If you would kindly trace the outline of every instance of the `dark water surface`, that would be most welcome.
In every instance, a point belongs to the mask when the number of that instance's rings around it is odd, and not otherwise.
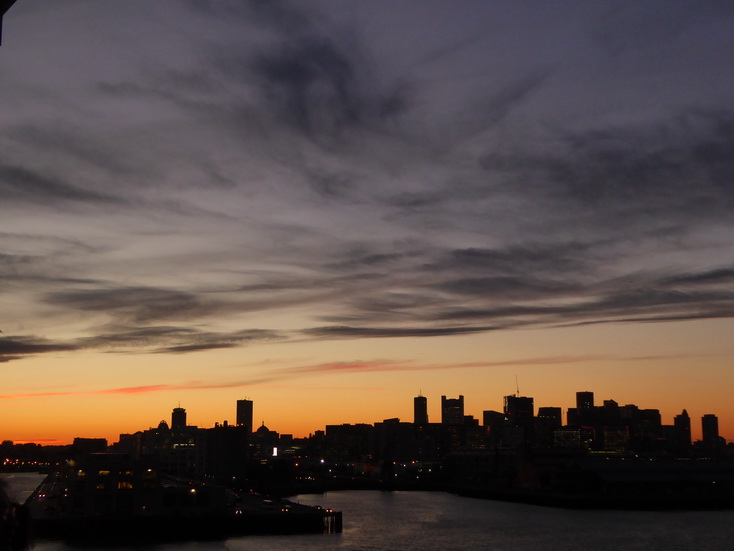
[[[151,551],[234,551],[315,550],[395,551],[503,550],[729,550],[734,549],[734,511],[662,512],[571,510],[466,498],[444,493],[415,492],[344,491],[318,495],[297,496],[291,500],[342,510],[344,514],[344,532],[332,535],[258,536],[236,538],[222,542],[182,543],[151,546],[106,548],[118,551],[132,549]],[[9,480],[18,490],[19,495],[32,490],[37,479],[26,480],[30,475],[16,475]],[[39,541],[34,548],[39,551],[68,551],[73,548],[60,543]]]

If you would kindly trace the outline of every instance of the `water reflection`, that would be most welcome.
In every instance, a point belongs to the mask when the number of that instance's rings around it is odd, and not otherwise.
[[[340,535],[255,536],[228,540],[224,542],[196,542],[140,547],[123,547],[107,548],[113,551],[286,551],[290,550],[409,551],[516,550],[543,551],[643,549],[678,550],[705,549],[714,551],[734,549],[734,511],[657,512],[623,511],[579,511],[465,498],[445,493],[348,491],[316,495],[299,496],[293,499],[307,505],[319,504],[344,511],[344,532]],[[57,542],[37,542],[36,551],[69,551],[73,549]],[[10,482],[21,491],[36,487],[15,477]]]

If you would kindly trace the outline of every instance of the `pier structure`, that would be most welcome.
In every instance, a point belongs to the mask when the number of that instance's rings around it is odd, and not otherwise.
[[[342,531],[341,513],[328,509],[303,505],[286,500],[249,493],[237,493],[220,485],[175,477],[159,472],[153,463],[132,460],[123,454],[91,454],[83,463],[71,462],[63,469],[50,473],[26,501],[37,537],[75,542],[110,542],[212,540],[247,534],[331,533]]]

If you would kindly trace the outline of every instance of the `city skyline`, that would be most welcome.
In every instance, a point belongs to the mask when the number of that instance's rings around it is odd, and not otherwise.
[[[731,214],[734,198],[734,82],[730,78],[734,8],[722,2],[505,3],[492,1],[388,0],[371,2],[130,0],[117,3],[40,0],[16,2],[4,15],[0,51],[0,308],[0,437],[13,441],[68,442],[78,433],[109,437],[157,418],[161,403],[185,404],[193,423],[208,427],[221,418],[221,405],[249,396],[261,407],[255,417],[296,436],[333,422],[375,423],[386,403],[394,408],[385,416],[411,419],[414,405],[406,396],[464,396],[466,412],[502,406],[484,401],[516,392],[543,400],[535,406],[572,408],[568,389],[594,388],[597,396],[655,407],[669,421],[685,407],[693,420],[715,412],[722,436],[734,438],[734,343],[734,230]],[[428,418],[440,419],[439,404],[429,398]]]
[[[575,391],[575,404],[570,407],[554,405],[537,405],[533,396],[524,396],[516,393],[503,396],[477,411],[464,409],[464,394],[456,396],[441,395],[432,401],[421,393],[413,397],[412,417],[383,416],[371,421],[343,422],[337,419],[320,427],[314,427],[305,433],[292,435],[297,438],[311,437],[330,426],[351,425],[374,425],[390,421],[396,421],[418,425],[461,425],[475,423],[489,428],[491,416],[498,413],[528,422],[532,419],[541,419],[546,414],[556,418],[559,426],[572,426],[582,424],[580,416],[584,412],[612,405],[620,411],[655,412],[659,417],[659,423],[663,426],[677,426],[684,416],[691,441],[710,440],[720,436],[728,443],[726,436],[720,433],[718,426],[719,417],[716,412],[703,413],[698,419],[689,415],[686,407],[679,408],[679,412],[667,418],[652,404],[619,403],[612,397],[595,397],[594,391]],[[128,431],[113,435],[101,435],[77,434],[67,442],[55,442],[47,444],[69,444],[78,439],[104,440],[111,444],[117,442],[118,438],[140,431],[153,430],[164,425],[174,432],[192,428],[203,430],[219,426],[245,427],[249,433],[266,426],[272,433],[290,434],[273,425],[267,427],[267,418],[257,421],[255,402],[250,399],[237,399],[229,411],[209,423],[199,424],[189,421],[189,411],[180,404],[172,409],[169,418],[163,417],[157,425],[151,424],[147,429],[142,427],[128,427]],[[36,442],[17,441],[12,443],[20,444]],[[0,435],[0,440],[12,441]],[[431,402],[436,403],[431,410]]]

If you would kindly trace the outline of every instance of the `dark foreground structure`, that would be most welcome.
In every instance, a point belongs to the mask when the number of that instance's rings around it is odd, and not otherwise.
[[[92,454],[82,464],[71,463],[61,470],[52,472],[29,498],[26,503],[32,519],[32,527],[35,538],[62,540],[75,543],[100,545],[114,545],[126,542],[162,542],[196,540],[217,540],[248,534],[280,534],[341,532],[341,513],[318,507],[305,506],[285,500],[269,498],[253,494],[237,494],[222,486],[173,477],[160,473],[152,464],[131,460],[123,454]]]
[[[647,456],[605,453],[589,454],[579,450],[536,450],[515,451],[497,450],[493,452],[458,454],[451,458],[450,470],[452,475],[446,489],[468,496],[573,508],[674,510],[734,509],[734,462],[724,459]]]
[[[0,44],[2,40],[2,22],[3,16],[17,0],[0,0]]]

